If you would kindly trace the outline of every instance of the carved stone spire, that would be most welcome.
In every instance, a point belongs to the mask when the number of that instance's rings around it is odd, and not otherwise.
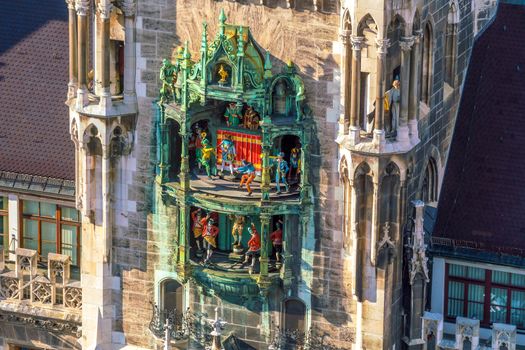
[[[424,202],[417,200],[413,202],[416,212],[414,220],[414,229],[412,233],[412,255],[409,266],[410,270],[410,284],[413,284],[417,275],[420,274],[425,278],[425,282],[429,282],[428,259],[426,256],[426,246],[424,242],[423,213],[424,215]]]

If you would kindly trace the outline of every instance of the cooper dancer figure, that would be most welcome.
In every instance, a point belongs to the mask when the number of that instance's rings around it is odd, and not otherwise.
[[[204,238],[203,244],[206,249],[206,257],[203,263],[207,263],[211,257],[213,253],[213,249],[217,247],[216,238],[219,234],[219,230],[217,226],[215,226],[215,220],[208,215],[201,220],[203,227],[203,233],[202,237]]]
[[[236,152],[235,145],[232,139],[232,135],[227,134],[220,144],[222,162],[221,163],[221,175],[223,174],[224,168],[227,162],[229,165],[230,173],[233,177],[233,165],[236,156]]]
[[[284,159],[284,153],[280,152],[277,159],[275,177],[277,192],[277,194],[281,194],[281,186],[280,188],[281,181],[285,187],[287,193],[288,191],[289,193],[289,186],[286,179],[287,175],[289,171],[289,167],[287,163]]]

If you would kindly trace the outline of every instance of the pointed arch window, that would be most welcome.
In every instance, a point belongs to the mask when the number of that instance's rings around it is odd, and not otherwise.
[[[430,98],[432,93],[431,88],[433,60],[433,42],[433,38],[432,29],[430,23],[426,23],[423,33],[422,48],[421,53],[422,51],[421,63],[422,61],[421,72],[421,83],[420,87],[421,91],[420,95],[421,97],[421,101],[430,106]]]
[[[424,177],[423,181],[422,192],[422,198],[425,203],[432,202],[436,202],[438,198],[438,178],[437,167],[436,162],[434,158],[430,158],[426,168]]]
[[[449,7],[447,22],[445,42],[445,82],[451,86],[455,86],[456,63],[457,57],[457,33],[458,29],[459,15],[457,5],[455,2],[452,2]]]

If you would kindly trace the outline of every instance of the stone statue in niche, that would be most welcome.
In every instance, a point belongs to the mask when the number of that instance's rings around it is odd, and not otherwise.
[[[221,165],[220,175],[223,176],[224,169],[225,165],[229,164],[230,174],[232,177],[234,173],[233,166],[236,156],[236,152],[235,145],[232,139],[232,135],[227,134],[221,142],[219,146],[221,150],[221,156],[222,160]]]
[[[385,131],[388,133],[392,133],[396,131],[399,119],[400,107],[400,81],[397,79],[395,79],[392,84],[392,88],[385,93],[384,107],[385,123]]]

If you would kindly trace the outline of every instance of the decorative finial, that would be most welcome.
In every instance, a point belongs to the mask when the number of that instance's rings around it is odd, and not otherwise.
[[[287,66],[290,68],[293,68],[294,66],[294,64],[292,60],[290,58],[287,62]]]
[[[186,59],[190,59],[191,57],[191,55],[188,48],[189,42],[187,41],[185,41],[185,45],[183,54],[183,58]]]
[[[221,9],[221,11],[219,17],[219,21],[221,25],[224,25],[227,19],[226,15],[225,14],[224,9]]]
[[[203,51],[207,50],[207,24],[205,20],[202,25],[203,27],[203,29],[201,41],[201,51]]]
[[[272,71],[271,73],[272,68],[272,64],[270,59],[270,55],[269,51],[266,51],[265,55],[264,68],[264,77],[267,78],[271,78],[272,76]]]

